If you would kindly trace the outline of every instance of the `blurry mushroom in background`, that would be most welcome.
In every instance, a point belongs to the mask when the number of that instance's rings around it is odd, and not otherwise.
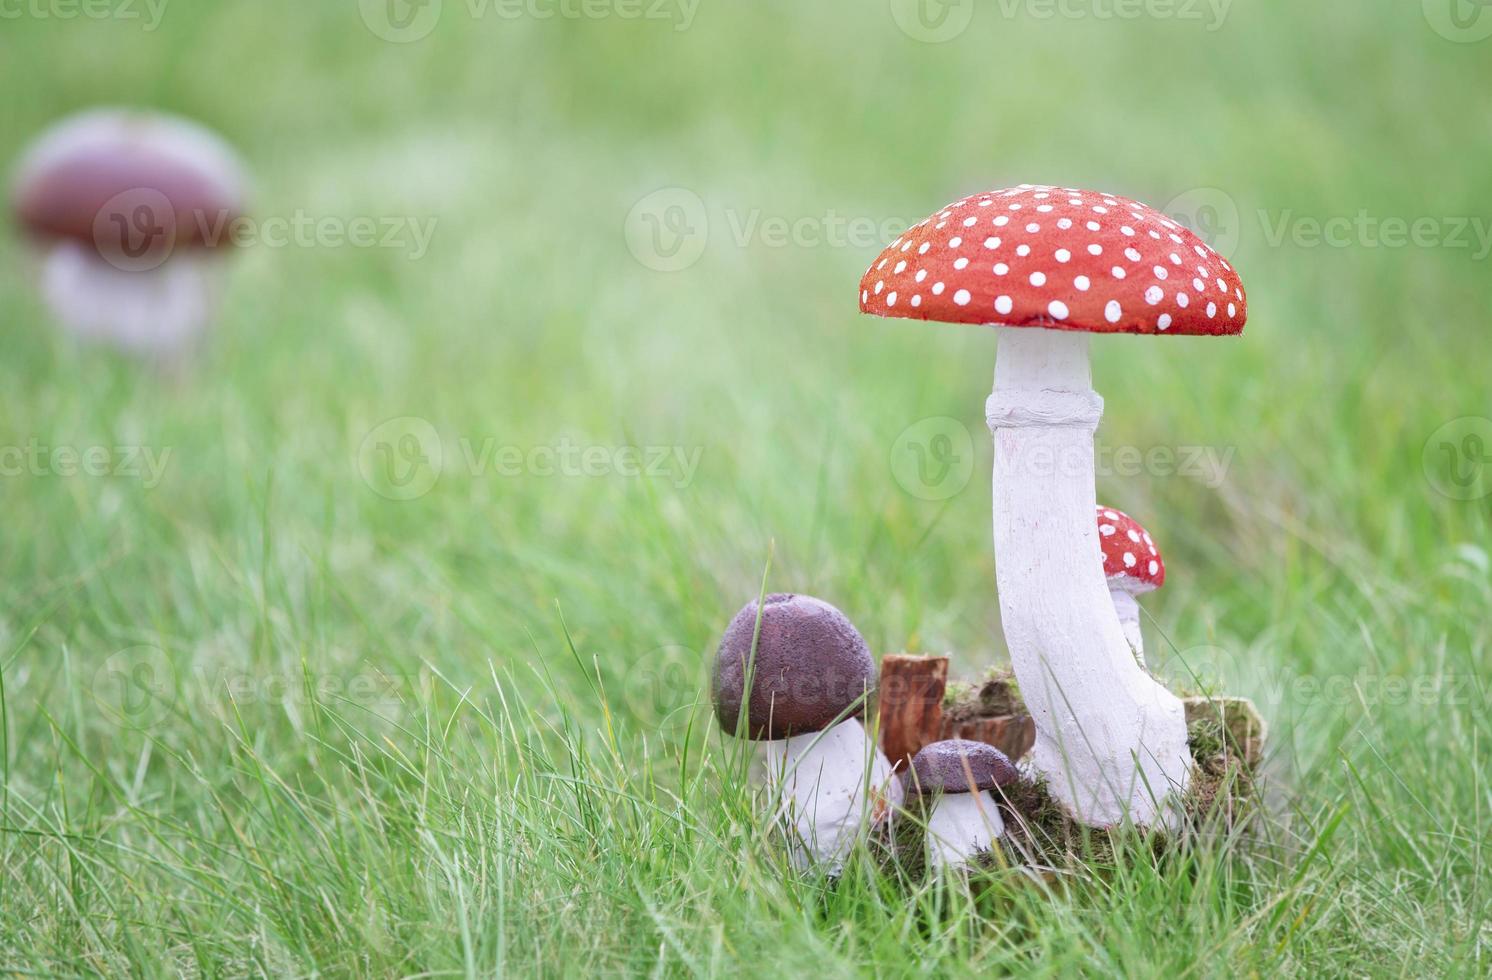
[[[19,227],[40,251],[40,287],[47,305],[63,327],[81,339],[104,342],[134,354],[172,360],[184,354],[218,312],[223,286],[223,250],[232,243],[233,222],[244,215],[247,189],[244,171],[231,147],[197,123],[158,113],[120,109],[99,109],[72,116],[43,133],[19,162],[12,185],[12,205]]]
[[[1010,759],[997,749],[983,742],[956,739],[936,742],[926,746],[912,759],[908,790],[933,800],[931,812],[927,818],[927,858],[929,866],[936,869],[967,864],[980,854],[989,850],[1004,833],[1004,823],[992,792],[1015,781],[1019,774]]]
[[[1168,824],[1191,769],[1183,704],[1137,664],[1122,631],[1098,562],[1093,439],[1104,405],[1091,386],[1088,334],[1236,335],[1242,332],[1248,311],[1240,279],[1230,264],[1189,230],[1139,202],[1100,192],[1030,184],[966,197],[914,226],[883,251],[860,281],[860,309],[873,315],[995,326],[999,342],[994,387],[985,409],[995,445],[993,524],[999,599],[1006,641],[1022,694],[1036,724],[1033,766],[1071,815],[1089,825]]]
[[[1139,665],[1145,667],[1143,641],[1137,596],[1159,589],[1165,583],[1165,569],[1163,560],[1150,534],[1134,519],[1123,512],[1100,505],[1097,509],[1099,540],[1103,558],[1103,567],[1110,593],[1122,630]]]
[[[772,593],[762,605],[757,635],[758,602],[748,603],[728,624],[715,663],[712,693],[717,719],[727,734],[765,742],[768,781],[782,796],[781,816],[791,835],[793,863],[802,870],[817,865],[836,875],[850,849],[872,824],[886,818],[902,800],[901,787],[883,753],[872,743],[859,719],[876,681],[876,665],[863,638],[842,612],[815,597]]]

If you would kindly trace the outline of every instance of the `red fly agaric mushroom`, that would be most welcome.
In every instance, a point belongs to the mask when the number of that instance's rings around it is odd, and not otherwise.
[[[13,185],[13,207],[20,227],[41,249],[40,282],[45,301],[63,326],[84,339],[106,341],[133,353],[177,357],[214,317],[220,300],[222,272],[218,246],[231,244],[232,223],[245,212],[246,180],[234,153],[220,138],[193,122],[160,114],[111,109],[89,111],[62,121],[41,136],[19,164]]]
[[[1004,824],[992,792],[1016,780],[1019,774],[1010,759],[997,749],[983,742],[956,739],[936,742],[924,747],[912,760],[910,782],[912,790],[934,802],[927,823],[927,855],[930,866],[937,868],[962,865],[988,850],[1004,832]]]
[[[1074,818],[1103,827],[1127,818],[1141,825],[1170,822],[1172,792],[1185,787],[1191,765],[1182,703],[1138,666],[1127,645],[1098,563],[1093,440],[1104,402],[1091,388],[1090,334],[1236,335],[1243,329],[1248,309],[1240,279],[1228,262],[1187,229],[1143,204],[1110,194],[1046,186],[1024,185],[964,198],[918,224],[884,250],[861,280],[860,309],[875,315],[994,326],[999,340],[994,386],[985,411],[995,444],[993,524],[1002,623],[1021,692],[1037,726],[1033,766]]]
[[[1150,534],[1136,521],[1125,513],[1099,505],[1097,509],[1097,521],[1104,571],[1113,603],[1126,639],[1139,665],[1144,668],[1143,637],[1139,620],[1138,596],[1156,590],[1164,584],[1165,570],[1163,560]]]
[[[901,787],[884,755],[869,738],[859,719],[876,681],[876,667],[866,642],[848,619],[832,605],[807,595],[771,594],[760,606],[754,601],[742,608],[728,625],[716,657],[712,691],[717,720],[727,733],[766,743],[767,781],[782,794],[781,818],[790,831],[794,864],[802,870],[815,865],[837,875],[849,850],[872,824],[886,818],[902,801]]]

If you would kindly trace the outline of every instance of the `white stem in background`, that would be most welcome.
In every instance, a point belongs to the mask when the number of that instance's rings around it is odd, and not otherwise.
[[[802,871],[818,865],[830,875],[840,874],[846,855],[871,826],[887,818],[903,801],[903,789],[884,754],[871,742],[859,720],[846,719],[826,731],[766,742],[767,782],[783,794],[779,815],[790,835],[793,864]]]
[[[170,359],[187,351],[217,313],[222,291],[222,257],[179,253],[149,271],[128,271],[111,264],[83,243],[65,242],[51,246],[42,259],[41,286],[44,299],[61,325],[82,340],[107,343],[132,353]]]
[[[991,849],[994,841],[1004,834],[1004,824],[996,802],[987,790],[976,793],[945,793],[937,800],[927,825],[927,859],[931,868],[938,869],[965,865],[978,855]]]
[[[1110,587],[1110,595],[1124,636],[1140,668],[1146,668],[1143,646],[1143,636],[1140,624],[1140,610],[1135,596],[1121,588]]]
[[[1086,333],[1001,326],[994,389],[986,408],[995,446],[993,524],[1002,623],[1021,693],[1037,729],[1032,762],[1055,796],[1081,823],[1108,827],[1126,819],[1149,825],[1169,823],[1172,815],[1166,798],[1186,785],[1191,764],[1183,704],[1140,668],[1127,644],[1107,589],[1095,521],[1094,433],[1102,414],[1102,400],[1092,389]]]

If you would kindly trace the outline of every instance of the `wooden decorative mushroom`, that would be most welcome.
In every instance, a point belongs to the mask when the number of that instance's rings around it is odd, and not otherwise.
[[[1091,386],[1090,334],[1237,335],[1248,316],[1242,283],[1230,264],[1193,233],[1154,209],[1115,195],[1071,188],[1025,185],[964,198],[920,222],[883,251],[860,281],[860,309],[881,316],[994,326],[999,341],[995,380],[985,413],[995,444],[993,525],[1002,620],[1011,660],[1037,730],[1032,762],[1052,793],[1076,819],[1095,826],[1169,823],[1192,766],[1182,703],[1138,665],[1124,636],[1098,560],[1093,441],[1104,403]]]
[[[859,719],[876,684],[876,665],[863,638],[843,613],[819,599],[804,595],[772,594],[759,606],[754,600],[740,610],[727,627],[715,660],[712,695],[717,720],[726,733],[766,743],[767,780],[781,795],[780,819],[789,836],[793,863],[801,869],[815,867],[836,875],[854,843],[902,802],[902,787],[883,755],[871,741]]]

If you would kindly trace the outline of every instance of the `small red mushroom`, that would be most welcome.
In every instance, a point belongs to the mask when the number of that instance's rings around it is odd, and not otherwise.
[[[1139,621],[1138,596],[1156,590],[1165,583],[1165,567],[1162,557],[1150,534],[1133,518],[1115,509],[1099,505],[1097,509],[1097,520],[1104,572],[1121,626],[1138,663],[1144,668],[1143,639]]]

